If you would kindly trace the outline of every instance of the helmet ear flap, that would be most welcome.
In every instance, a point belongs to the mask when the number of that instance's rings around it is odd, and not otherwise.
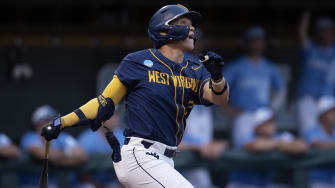
[[[190,29],[189,27],[182,25],[167,25],[169,26],[164,25],[164,26],[159,27],[152,33],[151,37],[155,37],[155,39],[153,40],[155,43],[155,47],[158,48],[167,43],[170,41],[180,41],[184,40],[188,37]]]
[[[173,38],[169,40],[173,40],[180,41],[184,40],[188,37],[190,29],[188,26],[180,25],[171,25],[168,33],[171,37],[169,38]]]
[[[164,36],[168,35],[169,29],[169,27],[163,27],[158,30],[158,31],[160,35]]]

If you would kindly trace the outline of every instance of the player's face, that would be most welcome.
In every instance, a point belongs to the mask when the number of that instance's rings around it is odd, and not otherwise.
[[[183,18],[180,18],[171,22],[172,25],[183,25],[189,27],[190,29],[188,37],[183,41],[176,41],[172,42],[176,48],[178,48],[184,51],[190,51],[194,49],[194,43],[195,29],[192,25],[192,24],[191,20],[185,17],[181,17]]]

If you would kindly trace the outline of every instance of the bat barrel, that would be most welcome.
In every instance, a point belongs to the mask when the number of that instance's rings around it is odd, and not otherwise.
[[[43,161],[43,167],[41,175],[39,184],[38,188],[48,188],[48,160],[46,157]]]

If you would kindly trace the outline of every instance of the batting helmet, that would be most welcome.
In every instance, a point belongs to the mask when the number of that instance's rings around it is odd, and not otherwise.
[[[189,18],[192,22],[193,27],[197,27],[200,25],[202,16],[198,13],[194,11],[190,11],[182,5],[167,5],[161,8],[154,14],[150,20],[148,30],[148,34],[150,38],[154,43],[156,48],[160,48],[163,45],[170,41],[180,41],[185,40],[188,36],[190,28],[186,26],[180,25],[170,25],[171,21],[175,20],[181,17],[185,17]]]

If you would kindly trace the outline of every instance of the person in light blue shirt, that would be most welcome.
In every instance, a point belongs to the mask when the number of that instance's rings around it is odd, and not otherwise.
[[[244,150],[255,153],[262,152],[278,151],[283,152],[289,154],[303,154],[307,150],[307,146],[302,140],[296,139],[290,132],[277,133],[276,128],[276,124],[274,119],[273,112],[269,109],[265,108],[261,108],[254,112],[250,121],[238,128],[242,133],[236,138],[232,138],[236,141],[233,143],[233,147],[238,150]],[[237,170],[231,172],[229,176],[229,182],[226,188],[265,188],[269,187],[278,186],[278,184],[274,184],[272,181],[272,171],[268,170],[258,171],[247,171]],[[280,185],[282,187],[285,185]]]
[[[271,62],[264,58],[259,59],[255,62],[248,57],[244,56],[231,63],[231,65],[225,70],[224,74],[228,80],[231,91],[230,100],[230,105],[240,111],[254,111],[260,108],[265,107],[271,107],[271,98],[272,92],[281,92],[284,88],[284,81],[282,76],[276,67]]]
[[[319,98],[322,96],[327,95],[334,96],[335,88],[335,54],[334,31],[334,23],[332,19],[328,18],[321,18],[317,20],[315,27],[317,35],[316,40],[310,40],[307,32],[309,27],[310,14],[307,12],[303,15],[299,30],[299,38],[300,40],[302,61],[299,66],[300,68],[300,72],[296,94],[297,93],[298,102],[297,104],[299,129],[301,134],[303,134],[317,124],[317,110],[315,107]]]
[[[42,128],[47,125],[50,121],[58,115],[55,109],[48,105],[44,105],[36,109],[32,117],[33,127],[32,125],[32,130],[25,133],[21,140],[21,147],[24,153],[37,160],[44,160],[45,141],[40,135]],[[63,167],[80,165],[86,162],[87,158],[85,153],[74,138],[70,135],[64,132],[59,135],[59,139],[52,141],[50,145],[49,158],[49,162],[54,165]],[[36,187],[39,181],[40,173],[28,172],[21,172],[19,179],[19,183],[21,188],[29,188]],[[49,187],[52,188],[58,187],[56,181],[55,174],[51,170],[49,173]]]
[[[254,111],[263,107],[270,107],[276,110],[283,100],[281,97],[279,104],[271,103],[272,94],[277,93],[282,93],[285,89],[285,85],[283,77],[276,66],[269,60],[263,56],[264,50],[266,49],[265,32],[262,27],[252,27],[247,30],[244,38],[247,46],[247,53],[236,60],[230,63],[224,71],[224,75],[230,86],[230,105],[238,111]]]
[[[263,56],[266,47],[265,32],[263,28],[255,26],[248,29],[246,32],[244,37],[247,50],[247,53],[229,64],[223,73],[230,87],[230,101],[228,110],[230,110],[234,116],[233,120],[232,137],[235,138],[241,137],[239,135],[242,131],[236,127],[241,127],[251,121],[254,112],[261,108],[270,108],[276,112],[285,100],[286,92],[285,82],[283,77],[276,66],[269,60]]]
[[[319,123],[311,129],[305,134],[305,138],[312,148],[327,149],[335,148],[335,100],[333,96],[322,96],[318,101],[318,108],[319,117],[318,119]],[[335,187],[335,169],[331,168],[324,168],[322,169],[312,169],[310,172],[310,180],[311,188],[316,188],[320,187],[327,188]]]
[[[85,130],[84,132],[80,134],[78,140],[80,144],[88,155],[93,154],[105,154],[112,155],[112,150],[106,139],[105,135],[106,129],[102,128],[98,131],[94,132],[90,129]],[[106,171],[98,172],[81,172],[80,175],[81,183],[76,187],[85,188],[103,187],[106,188],[114,188],[119,186],[114,170],[111,169]],[[107,121],[106,121],[104,125],[111,129],[114,129],[113,132],[122,146],[125,138],[123,135],[123,129],[120,128],[119,112],[117,110],[112,117]],[[116,127],[116,129],[113,128]]]

